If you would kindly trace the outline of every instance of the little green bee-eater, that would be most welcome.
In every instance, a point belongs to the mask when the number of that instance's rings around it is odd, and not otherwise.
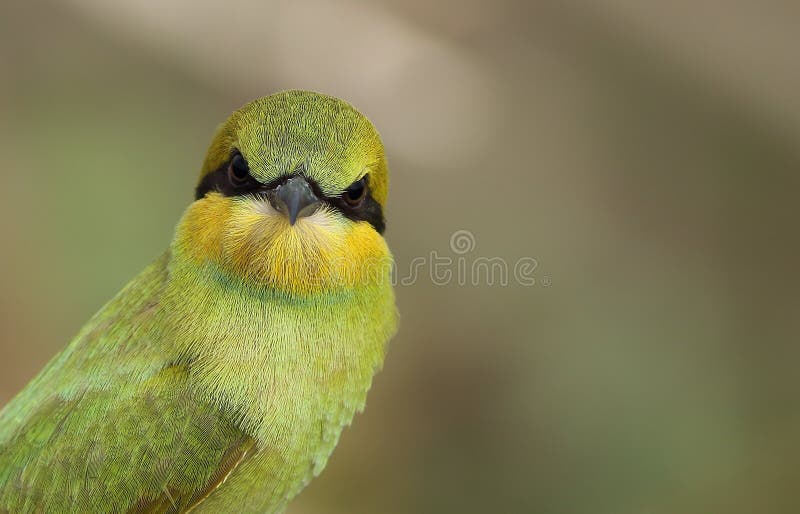
[[[73,340],[0,413],[0,512],[17,513],[107,512],[112,513],[198,512],[219,513],[276,513],[323,469],[343,430],[363,406],[374,374],[382,365],[387,341],[395,331],[396,313],[390,277],[391,255],[382,234],[389,179],[383,145],[371,122],[346,102],[314,92],[287,91],[253,101],[231,115],[217,130],[204,161],[194,199],[180,219],[170,247],[88,321]]]

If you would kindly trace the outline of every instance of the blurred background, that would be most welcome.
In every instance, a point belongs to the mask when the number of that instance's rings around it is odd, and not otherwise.
[[[253,98],[291,87],[317,90],[348,99],[371,118],[384,136],[393,175],[387,236],[401,270],[433,251],[458,260],[535,258],[534,284],[435,284],[427,275],[396,287],[402,324],[364,412],[345,433],[325,472],[291,506],[288,513],[564,513],[616,514],[800,512],[800,425],[798,219],[800,152],[800,6],[796,3],[605,0],[494,1],[348,0],[306,2],[103,0],[6,0],[0,4],[0,237],[0,404],[4,404],[73,336],[85,320],[168,245],[175,223],[188,204],[212,130],[232,111]],[[451,235],[469,230],[469,248],[451,249]]]

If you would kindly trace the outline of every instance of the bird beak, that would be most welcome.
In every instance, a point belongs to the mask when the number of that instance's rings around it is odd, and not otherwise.
[[[294,225],[297,219],[302,217],[309,216],[314,213],[320,204],[320,201],[314,193],[307,181],[302,176],[293,176],[269,193],[268,197],[271,205],[277,210],[288,217],[290,224]]]

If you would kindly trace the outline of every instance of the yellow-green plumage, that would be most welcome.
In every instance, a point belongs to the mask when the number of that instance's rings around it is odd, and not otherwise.
[[[389,278],[390,254],[381,235],[368,222],[349,218],[327,204],[292,225],[259,195],[227,196],[212,190],[190,205],[178,226],[171,247],[92,318],[69,345],[0,413],[0,512],[279,512],[324,466],[343,428],[362,407],[374,373],[382,365],[386,343],[395,330],[395,306]],[[372,197],[382,207],[386,201],[387,171],[380,138],[366,119],[345,102],[318,94],[290,91],[255,101],[238,111],[220,128],[210,148],[201,178],[221,167],[236,149],[248,160],[252,176],[262,183],[301,173],[326,195],[339,196],[350,184],[367,174]]]

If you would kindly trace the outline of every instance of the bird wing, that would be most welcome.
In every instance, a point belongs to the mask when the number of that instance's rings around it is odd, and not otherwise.
[[[53,400],[36,411],[0,448],[0,512],[127,512],[131,513],[186,512],[205,499],[240,465],[255,453],[255,441],[235,424],[235,413],[227,412],[202,400],[192,387],[190,375],[184,366],[169,366],[132,390],[87,392],[69,401]]]
[[[183,512],[202,501],[238,467],[256,452],[254,440],[236,424],[240,416],[199,391],[192,374],[190,361],[183,362],[163,350],[168,344],[150,341],[140,328],[149,324],[168,276],[169,254],[163,255],[135,279],[85,325],[74,341],[41,372],[19,395],[0,412],[0,513],[55,512]]]

